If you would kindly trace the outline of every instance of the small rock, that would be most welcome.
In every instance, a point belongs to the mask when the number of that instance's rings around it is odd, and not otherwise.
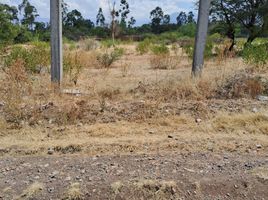
[[[256,146],[257,149],[261,149],[262,147],[262,145],[258,144]]]
[[[257,108],[253,108],[252,111],[254,113],[258,113],[258,109]]]
[[[201,123],[202,121],[199,117],[197,120],[196,118],[196,123]]]
[[[53,155],[54,153],[54,148],[49,148],[47,153],[49,154],[47,155]]]
[[[66,177],[65,181],[71,181],[71,177]]]
[[[169,139],[173,139],[173,136],[169,135],[168,136]]]
[[[258,97],[257,95],[257,100],[262,101],[268,101],[268,96],[264,96],[260,95]]]
[[[51,193],[53,193],[54,189],[53,186],[52,188],[48,188],[48,192]]]

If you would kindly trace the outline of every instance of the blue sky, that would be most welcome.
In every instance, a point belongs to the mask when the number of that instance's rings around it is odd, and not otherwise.
[[[194,10],[194,0],[128,0],[130,5],[131,13],[130,15],[134,17],[137,21],[138,26],[139,25],[149,21],[149,12],[157,6],[159,6],[164,10],[165,14],[169,14],[175,17],[179,11],[185,11]],[[106,17],[106,19],[109,20],[108,13],[109,8],[108,3],[109,0],[64,0],[69,6],[69,10],[78,9],[82,13],[85,18],[90,18],[94,23],[96,20],[96,15],[99,7],[103,7]],[[38,13],[40,14],[40,20],[49,21],[49,4],[50,0],[28,0],[38,9]],[[17,6],[22,0],[1,0],[1,2],[6,3]],[[119,2],[119,0],[116,1]]]

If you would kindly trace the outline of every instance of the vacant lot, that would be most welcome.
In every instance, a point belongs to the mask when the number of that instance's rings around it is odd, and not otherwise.
[[[265,98],[268,92],[268,73],[263,69],[254,70],[251,66],[247,65],[238,57],[227,58],[213,57],[207,60],[203,75],[200,79],[191,80],[191,62],[181,48],[168,47],[173,50],[167,55],[150,52],[142,55],[136,51],[136,43],[118,45],[121,56],[109,66],[103,55],[110,55],[111,49],[97,47],[93,50],[84,50],[81,45],[72,51],[67,44],[65,55],[66,76],[60,92],[51,83],[46,67],[40,66],[39,73],[30,74],[24,70],[23,61],[18,60],[8,69],[1,72],[0,119],[0,199],[154,199],[267,199],[268,175],[268,102]]]

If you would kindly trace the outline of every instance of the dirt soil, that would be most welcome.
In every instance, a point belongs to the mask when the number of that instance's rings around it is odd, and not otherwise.
[[[149,155],[112,156],[99,156],[91,157],[82,155],[42,157],[26,157],[14,158],[8,157],[0,159],[0,192],[1,190],[0,199],[64,199],[68,193],[68,189],[73,182],[80,186],[81,194],[78,199],[179,199],[264,199],[268,199],[268,156],[263,154],[254,154],[250,155],[236,154],[203,154],[199,153],[193,154],[182,154],[174,152]],[[35,196],[29,196],[30,192],[31,185],[38,185],[39,182],[40,188],[33,192]]]

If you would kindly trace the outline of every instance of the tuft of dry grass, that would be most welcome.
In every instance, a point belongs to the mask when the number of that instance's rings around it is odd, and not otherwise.
[[[18,199],[24,199],[26,200],[34,198],[41,192],[42,192],[43,188],[43,184],[36,182],[35,182],[26,189],[23,192]]]
[[[70,187],[66,193],[65,197],[62,199],[69,200],[82,200],[84,199],[83,195],[84,196],[82,192],[81,191],[81,187],[79,183],[72,183]]]
[[[153,69],[156,69],[169,70],[178,68],[180,64],[180,60],[179,57],[175,56],[172,56],[168,54],[163,54],[159,55],[153,55],[150,59],[150,64]]]
[[[267,114],[259,113],[241,113],[243,114],[225,115],[227,114],[219,115],[213,122],[214,127],[217,131],[222,130],[232,133],[234,132],[245,131],[252,134],[256,133],[260,133],[266,135],[268,135],[268,116]]]
[[[173,181],[165,181],[147,180],[142,180],[135,183],[134,184],[134,188],[135,192],[140,193],[145,197],[148,199],[157,200],[162,200],[175,199],[179,197],[178,191],[177,190],[177,186],[175,182]]]

